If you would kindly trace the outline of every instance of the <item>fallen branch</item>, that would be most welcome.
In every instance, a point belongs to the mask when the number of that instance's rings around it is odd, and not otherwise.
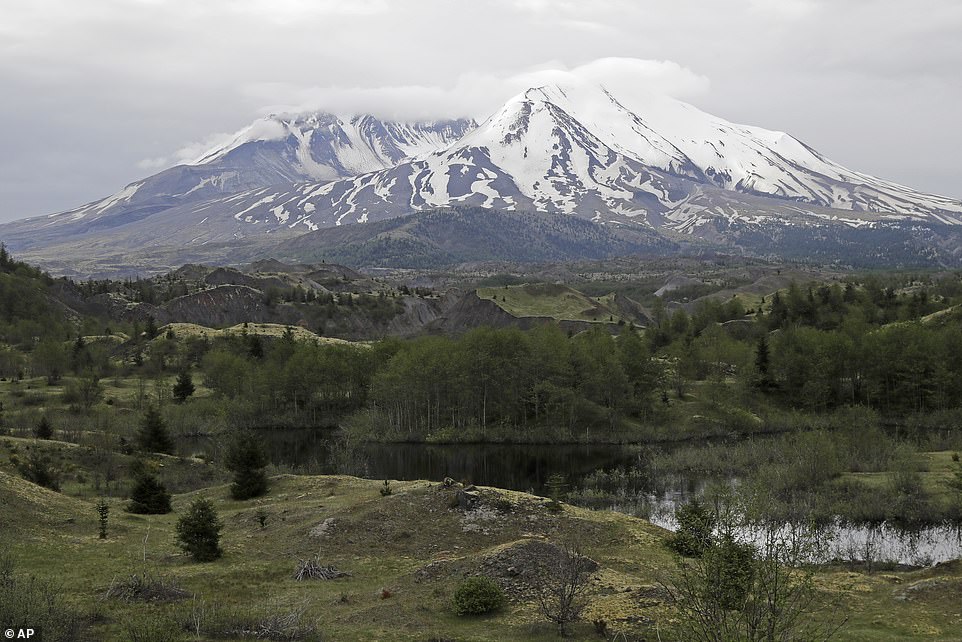
[[[342,577],[351,577],[350,573],[338,570],[334,565],[322,565],[314,558],[309,560],[300,560],[294,574],[295,581],[302,581],[310,579],[317,579],[330,580]]]
[[[156,602],[160,603],[180,600],[189,597],[190,593],[178,585],[174,580],[160,575],[155,576],[145,572],[141,574],[135,574],[120,580],[114,578],[104,594],[104,598],[115,599],[128,603],[135,602]]]

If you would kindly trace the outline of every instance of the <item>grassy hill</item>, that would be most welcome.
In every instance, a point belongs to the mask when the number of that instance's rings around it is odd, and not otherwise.
[[[518,317],[541,317],[564,320],[595,322],[617,322],[624,319],[615,305],[612,296],[593,298],[565,285],[540,283],[514,286],[478,288],[477,293],[479,298],[493,301],[500,307],[513,316]]]
[[[670,639],[676,614],[660,583],[668,580],[676,562],[662,543],[666,531],[629,516],[565,506],[559,514],[548,510],[544,499],[518,492],[481,488],[481,507],[469,512],[454,507],[452,490],[430,482],[392,482],[393,495],[380,495],[381,482],[347,477],[274,477],[268,497],[248,502],[231,501],[226,486],[214,486],[174,497],[175,512],[199,495],[213,499],[223,522],[224,558],[208,564],[191,563],[174,545],[175,515],[137,516],[124,513],[119,501],[112,501],[108,539],[98,540],[94,502],[64,497],[0,471],[0,532],[21,572],[57,580],[70,608],[83,613],[92,639],[123,640],[239,639],[241,631],[286,624],[287,639],[364,640],[558,640],[553,628],[543,621],[532,598],[531,570],[556,543],[577,542],[599,566],[588,589],[588,608],[574,630],[573,640],[599,639],[592,622],[604,620],[611,631],[623,631],[629,640]],[[817,575],[818,586],[850,619],[839,640],[958,640],[962,564],[956,562],[921,571],[866,574],[828,568]],[[510,601],[499,613],[479,618],[457,617],[450,599],[460,580],[474,574],[489,575],[505,588]],[[105,597],[109,587],[127,586],[132,575],[164,583],[152,602]],[[351,575],[340,579],[297,582],[292,577],[297,560],[313,557]]]
[[[158,338],[163,338],[168,331],[172,331],[176,337],[184,338],[189,337],[203,337],[212,338],[233,335],[237,336],[244,333],[269,338],[280,338],[290,331],[296,341],[314,341],[325,344],[347,345],[353,343],[346,340],[328,337],[322,337],[301,326],[269,323],[244,323],[221,329],[214,328],[192,323],[184,323],[174,322],[160,328]]]

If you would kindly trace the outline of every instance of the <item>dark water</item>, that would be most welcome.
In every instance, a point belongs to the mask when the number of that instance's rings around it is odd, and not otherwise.
[[[589,497],[578,495],[586,479],[597,470],[645,469],[650,447],[613,445],[385,444],[367,443],[347,445],[328,431],[262,429],[271,462],[278,470],[304,474],[346,474],[375,479],[413,480],[420,479],[439,481],[447,477],[476,484],[543,494],[546,479],[553,474],[563,475],[572,494],[571,500],[594,508],[615,510],[640,516],[669,529],[674,529],[674,507],[702,491],[708,480],[673,476],[669,479],[648,480],[617,496]],[[933,526],[908,532],[885,525],[855,526],[838,524],[822,532],[827,543],[823,561],[833,559],[925,565],[962,557],[962,533],[953,526]],[[205,452],[217,459],[222,458],[217,442],[201,437],[185,441],[191,452]]]
[[[602,445],[475,445],[366,444],[351,449],[348,461],[338,461],[342,470],[369,477],[407,480],[414,479],[440,480],[446,477],[482,485],[537,492],[543,491],[546,479],[555,473],[563,475],[570,486],[577,486],[583,478],[596,470],[617,467],[629,467],[638,463],[637,448]]]
[[[641,449],[637,446],[601,445],[526,445],[470,444],[460,445],[363,443],[347,446],[327,431],[263,429],[261,433],[268,448],[270,462],[281,469],[301,474],[347,474],[376,479],[413,480],[420,479],[440,481],[447,477],[480,485],[494,486],[516,490],[540,492],[544,489],[544,483],[551,474],[563,474],[571,487],[577,487],[583,478],[598,469],[625,468],[641,465],[640,457]],[[218,456],[216,443],[204,438],[188,439],[189,449]]]

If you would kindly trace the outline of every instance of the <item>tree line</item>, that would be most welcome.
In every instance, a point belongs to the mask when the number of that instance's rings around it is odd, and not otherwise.
[[[207,385],[220,395],[250,403],[267,413],[310,411],[339,420],[354,412],[353,424],[368,436],[401,439],[445,438],[469,433],[483,440],[491,428],[526,430],[549,426],[572,430],[612,431],[624,422],[649,420],[701,382],[736,388],[751,399],[772,407],[821,411],[847,405],[869,406],[890,417],[953,408],[962,404],[962,362],[952,357],[962,349],[962,335],[949,307],[952,299],[923,290],[897,294],[890,289],[840,284],[807,288],[794,284],[748,312],[738,299],[701,303],[690,313],[682,309],[666,314],[647,330],[624,327],[617,337],[601,326],[572,336],[552,323],[529,330],[480,328],[458,336],[427,336],[408,340],[388,339],[364,346],[328,345],[284,339],[268,342],[240,337],[214,342],[199,362]],[[943,321],[922,318],[939,310],[947,311]]]

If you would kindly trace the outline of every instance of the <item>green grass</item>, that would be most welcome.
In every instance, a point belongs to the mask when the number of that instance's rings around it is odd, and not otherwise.
[[[939,451],[935,452],[920,452],[915,455],[915,462],[924,491],[938,501],[948,501],[953,493],[958,492],[951,489],[948,482],[954,478],[954,471],[960,465],[952,460],[953,451]],[[847,472],[842,474],[840,478],[855,480],[869,488],[880,489],[891,483],[891,470],[880,472]]]
[[[91,499],[104,495],[115,497],[125,497],[132,483],[129,471],[139,456],[117,453],[95,445],[81,445],[53,440],[45,441],[7,436],[0,438],[0,471],[13,476],[19,475],[13,460],[25,458],[29,452],[36,450],[46,456],[59,474],[62,494],[73,497]],[[151,455],[146,461],[154,473],[174,492],[201,488],[228,480],[228,475],[224,470],[197,458],[162,455]]]
[[[249,334],[274,338],[282,337],[290,328],[295,340],[304,340],[317,341],[324,344],[353,344],[346,340],[328,337],[322,337],[302,327],[269,323],[255,323],[239,324],[223,329],[217,329],[191,323],[182,323],[178,322],[168,324],[159,328],[157,340],[163,339],[168,331],[172,330],[177,338],[205,337],[212,338],[229,335],[239,335],[245,332]]]
[[[945,323],[957,320],[962,312],[962,305],[954,305],[947,308],[932,313],[922,317],[920,320],[923,324],[934,324]]]
[[[618,322],[621,318],[612,305],[613,296],[609,295],[593,298],[566,286],[551,284],[527,284],[514,286],[478,288],[477,293],[480,298],[494,301],[499,307],[516,317],[544,317],[560,320],[568,320],[592,322]]]
[[[174,509],[179,512],[196,496],[212,498],[224,523],[222,560],[200,565],[184,557],[174,543],[175,516],[136,516],[123,513],[120,501],[112,501],[108,539],[98,540],[94,503],[52,493],[0,471],[0,532],[25,572],[58,579],[71,603],[83,612],[99,614],[90,631],[95,639],[124,640],[127,624],[150,618],[175,629],[195,604],[220,613],[221,619],[268,612],[281,613],[303,604],[306,621],[317,621],[319,632],[328,640],[426,640],[435,637],[468,641],[557,639],[550,627],[542,623],[532,600],[516,595],[502,611],[482,618],[458,618],[450,605],[454,588],[466,575],[492,568],[483,562],[528,540],[575,541],[602,566],[589,591],[589,606],[573,637],[578,640],[597,639],[590,620],[604,618],[612,629],[653,637],[655,621],[662,640],[669,640],[673,608],[658,597],[657,586],[671,574],[675,562],[661,543],[664,531],[632,517],[565,506],[562,514],[549,513],[542,499],[516,492],[483,488],[484,504],[510,506],[509,512],[486,511],[487,517],[476,521],[449,507],[451,491],[427,482],[393,482],[394,495],[381,497],[379,481],[343,477],[274,477],[268,497],[248,502],[232,501],[224,485],[175,496]],[[850,619],[840,640],[957,640],[961,614],[962,566],[958,562],[920,571],[873,575],[828,569],[818,574],[818,584]],[[166,604],[129,604],[102,597],[111,582],[143,571],[172,580],[193,594],[192,599]],[[336,580],[298,583],[291,579],[296,560],[314,555],[353,576]],[[311,536],[311,530],[328,518],[335,524],[326,536]],[[266,528],[258,526],[258,511],[268,514]],[[382,589],[389,589],[392,597],[382,600]]]
[[[489,498],[503,497],[512,503],[512,512],[481,521],[488,533],[470,530],[461,513],[448,508],[450,491],[424,482],[394,482],[395,493],[386,499],[377,491],[381,482],[342,477],[274,477],[270,497],[247,503],[231,501],[223,486],[175,497],[174,506],[178,512],[195,496],[212,497],[224,521],[224,558],[211,564],[194,564],[179,553],[172,540],[176,515],[146,517],[123,514],[118,503],[113,504],[109,539],[97,541],[94,505],[38,489],[0,472],[0,493],[24,499],[10,503],[21,522],[6,514],[3,527],[18,534],[14,552],[24,570],[43,575],[59,575],[65,592],[81,607],[101,609],[105,622],[94,629],[102,639],[123,639],[122,622],[142,611],[140,606],[99,600],[110,581],[143,571],[143,537],[147,537],[147,571],[170,578],[209,604],[250,609],[282,608],[306,600],[311,616],[319,619],[326,639],[349,640],[393,639],[423,640],[434,634],[468,640],[513,639],[554,639],[550,627],[540,625],[533,603],[515,602],[494,617],[458,619],[450,606],[450,594],[465,572],[477,571],[479,560],[490,552],[530,538],[575,539],[594,543],[587,552],[610,563],[601,580],[652,584],[671,563],[670,555],[658,545],[660,530],[645,523],[612,513],[593,513],[570,507],[560,516],[549,514],[541,499],[506,491],[484,491]],[[353,575],[339,580],[298,583],[291,578],[296,559],[316,555]],[[615,605],[622,602],[617,593],[600,587],[592,608],[602,614],[611,595]],[[153,606],[153,616],[175,620],[184,605]],[[27,503],[41,509],[50,521],[23,523]],[[329,537],[311,537],[310,530],[329,517],[336,521]],[[633,549],[643,545],[651,549],[644,566],[637,568]],[[255,516],[259,508],[269,514],[266,528],[260,529]],[[433,561],[438,569],[425,575],[422,570]],[[583,638],[591,624],[582,624],[579,630]],[[393,597],[381,599],[384,587]]]
[[[952,458],[961,454],[956,451],[932,451],[919,453],[919,462],[921,470],[933,473],[950,473],[958,468],[960,463]]]

